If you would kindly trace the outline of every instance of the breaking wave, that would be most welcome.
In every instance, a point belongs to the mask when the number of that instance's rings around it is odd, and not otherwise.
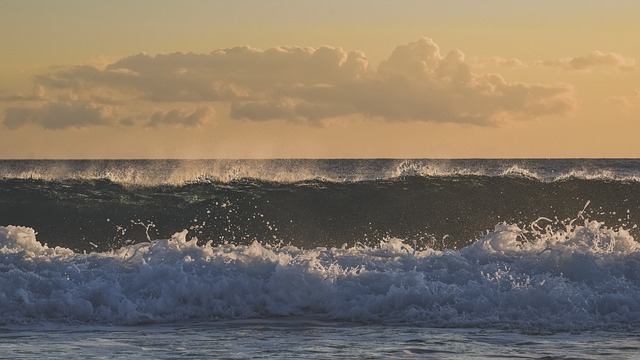
[[[491,327],[539,330],[628,329],[640,326],[640,221],[640,160],[396,160],[379,160],[27,161],[0,161],[0,319],[0,323],[14,324],[38,322],[128,324],[285,317],[448,327]]]
[[[0,161],[0,179],[25,179],[49,181],[88,181],[105,180],[125,186],[181,186],[194,183],[208,183],[212,182],[227,183],[250,179],[268,182],[291,183],[310,181],[341,182],[353,182],[396,179],[409,176],[430,177],[467,176],[521,176],[545,182],[561,181],[569,178],[623,181],[640,181],[640,160],[623,159],[619,160],[603,159],[557,159],[553,160],[533,159],[505,159],[487,160],[465,159],[458,160],[418,159],[398,160],[394,159],[344,160],[281,159],[277,160],[64,160],[56,161],[42,160]]]
[[[613,329],[631,328],[640,324],[640,254],[638,244],[625,229],[613,230],[596,221],[582,219],[557,227],[545,219],[540,219],[526,229],[514,224],[502,223],[472,244],[459,250],[439,251],[397,238],[385,239],[375,246],[363,245],[306,249],[290,246],[253,243],[246,245],[200,243],[183,230],[168,239],[136,244],[101,253],[79,254],[62,247],[51,248],[38,242],[34,229],[12,226],[0,227],[0,317],[4,323],[27,323],[37,321],[125,324],[293,316],[336,320],[410,324],[446,327],[491,327],[548,330]]]

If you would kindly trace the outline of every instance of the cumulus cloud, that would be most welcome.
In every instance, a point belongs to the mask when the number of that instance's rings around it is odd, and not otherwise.
[[[207,54],[177,53],[154,55],[140,54],[124,58],[100,68],[86,65],[67,68],[38,76],[35,85],[49,96],[49,103],[41,108],[16,108],[7,112],[4,125],[15,128],[26,121],[53,129],[53,119],[40,114],[50,112],[59,105],[53,95],[82,104],[107,107],[114,106],[129,114],[112,123],[130,125],[136,122],[133,112],[149,114],[141,123],[147,126],[176,125],[199,126],[212,122],[214,104],[223,105],[230,118],[260,121],[275,119],[316,124],[347,116],[356,116],[389,121],[421,121],[495,125],[507,121],[525,120],[548,115],[564,115],[574,107],[573,88],[564,84],[539,84],[512,82],[497,74],[478,72],[472,69],[463,52],[456,50],[443,53],[435,42],[427,37],[415,41],[398,47],[376,69],[370,65],[364,53],[328,46],[316,48],[294,47],[279,47],[263,50],[244,46],[217,50]],[[69,110],[64,123],[71,128],[109,123],[106,115],[85,114],[83,118]],[[154,112],[146,110],[154,107],[173,110]],[[186,103],[194,110],[182,110]]]
[[[466,123],[481,125],[493,125],[508,120],[527,119],[550,114],[566,114],[574,105],[572,90],[568,85],[530,84],[508,82],[498,74],[474,74],[461,51],[455,50],[443,55],[435,42],[427,37],[414,42],[397,47],[388,59],[380,64],[376,72],[363,66],[350,78],[342,78],[340,83],[299,83],[286,89],[281,89],[271,101],[267,98],[256,101],[237,101],[232,106],[231,116],[250,120],[287,119],[315,121],[351,114],[359,114],[391,121],[422,121]]]
[[[217,50],[208,54],[181,53],[161,54],[154,56],[140,54],[124,58],[108,66],[103,70],[88,66],[79,66],[40,76],[37,81],[46,86],[61,89],[70,89],[76,92],[91,91],[90,96],[95,96],[95,92],[116,89],[124,98],[153,101],[230,101],[255,99],[259,94],[298,85],[327,83],[334,84],[355,78],[368,67],[363,53],[355,52],[348,53],[339,48],[323,47],[317,48],[281,47],[264,50],[264,51],[244,46],[234,48]]]

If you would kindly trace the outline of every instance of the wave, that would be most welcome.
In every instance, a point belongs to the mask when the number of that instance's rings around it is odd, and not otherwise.
[[[548,226],[552,221],[539,219],[525,227],[514,224],[500,223],[484,236],[462,249],[441,251],[397,238],[387,238],[373,246],[364,245],[303,249],[293,246],[252,243],[245,245],[202,243],[183,230],[166,239],[125,246],[108,252],[79,254],[62,247],[49,247],[38,242],[34,229],[12,226],[0,227],[0,317],[3,323],[58,322],[121,324],[154,323],[195,320],[200,321],[279,317],[296,317],[446,327],[508,328],[534,330],[626,329],[640,326],[640,247],[626,229],[614,230],[599,222],[581,219],[556,227]]]
[[[0,321],[9,324],[42,322],[126,324],[283,317],[441,326],[469,326],[548,330],[625,329],[640,326],[640,256],[638,218],[640,203],[639,161],[631,160],[378,160],[108,161],[0,161],[0,249]]]
[[[459,249],[472,243],[501,221],[526,225],[543,215],[560,222],[572,218],[588,203],[586,215],[615,227],[627,228],[637,238],[640,234],[637,227],[640,204],[640,182],[617,182],[571,178],[549,183],[526,177],[505,176],[501,177],[468,175],[463,176],[415,177],[341,183],[314,181],[287,183],[244,180],[227,183],[195,183],[178,186],[129,187],[103,180],[89,181],[0,180],[0,218],[4,224],[18,224],[36,229],[42,242],[72,249],[78,252],[103,251],[151,239],[166,238],[183,229],[189,229],[203,241],[212,240],[218,243],[248,244],[254,241],[265,242],[278,241],[302,248],[335,247],[359,242],[367,244],[385,237],[412,239],[438,249]]]
[[[474,159],[451,160],[417,159],[398,160],[394,159],[311,160],[307,159],[283,159],[279,160],[80,160],[52,161],[46,160],[0,161],[0,179],[9,180],[14,179],[52,181],[94,181],[105,180],[124,186],[146,187],[161,186],[182,186],[195,183],[230,183],[249,179],[267,182],[294,183],[313,181],[341,183],[397,179],[405,177],[441,177],[462,176],[525,177],[544,182],[562,181],[567,179],[606,180],[625,182],[638,182],[640,178],[640,160],[618,159],[557,159],[553,160],[517,159],[478,160]]]

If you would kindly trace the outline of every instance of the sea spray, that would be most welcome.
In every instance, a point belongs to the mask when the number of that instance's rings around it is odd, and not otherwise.
[[[415,249],[412,242],[394,238],[385,239],[376,246],[302,249],[292,246],[252,243],[248,245],[215,245],[210,241],[201,245],[184,230],[171,238],[127,246],[109,252],[78,254],[63,248],[53,249],[38,243],[33,229],[12,226],[0,228],[0,285],[4,290],[0,300],[0,313],[5,324],[39,321],[107,323],[170,322],[176,321],[263,318],[286,316],[389,323],[408,323],[427,326],[486,326],[555,330],[603,329],[632,327],[640,324],[640,254],[637,243],[625,229],[613,230],[596,221],[584,220],[550,232],[529,232],[526,240],[522,235],[528,231],[512,224],[500,224],[475,243],[460,250]]]

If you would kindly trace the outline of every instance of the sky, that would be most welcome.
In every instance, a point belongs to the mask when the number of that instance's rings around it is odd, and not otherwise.
[[[378,0],[322,1],[300,0],[173,1],[165,0],[110,1],[60,0],[56,1],[4,0],[0,3],[0,159],[248,158],[565,158],[640,157],[640,3],[636,0],[605,1],[419,0]]]

